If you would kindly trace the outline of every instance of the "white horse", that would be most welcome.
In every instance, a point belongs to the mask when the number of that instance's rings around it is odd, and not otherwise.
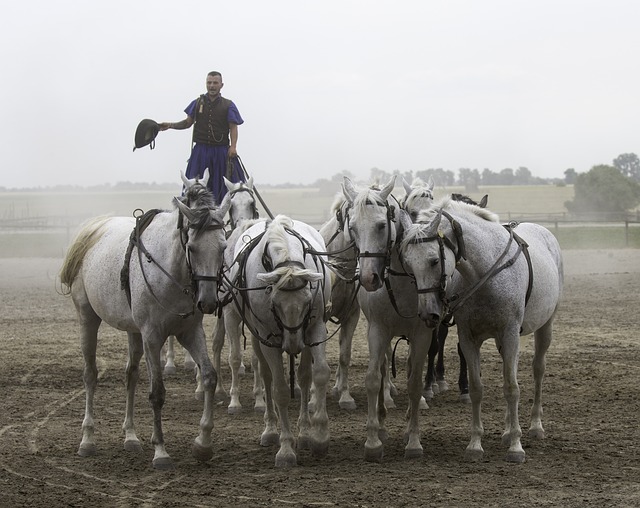
[[[264,446],[281,443],[274,462],[277,467],[295,466],[297,461],[288,413],[288,405],[291,398],[290,389],[284,374],[282,353],[286,352],[292,358],[300,354],[300,362],[297,371],[301,392],[298,425],[298,449],[309,447],[314,455],[322,456],[327,452],[329,441],[328,417],[326,407],[326,390],[330,372],[325,355],[325,342],[327,338],[324,316],[330,292],[330,279],[323,266],[324,259],[315,253],[324,252],[325,244],[318,232],[307,224],[279,215],[272,221],[260,221],[244,230],[236,229],[229,239],[230,246],[226,258],[234,257],[229,265],[228,289],[234,301],[224,307],[224,323],[229,340],[239,342],[240,329],[244,325],[252,335],[253,348],[259,359],[266,397],[265,428],[259,443]],[[312,381],[315,388],[315,400],[313,416],[309,416],[309,395]],[[281,432],[278,438],[274,398],[280,422]]]
[[[504,394],[507,404],[503,444],[508,445],[506,460],[519,463],[525,460],[518,414],[519,390],[517,375],[520,335],[535,334],[535,349],[533,361],[534,395],[529,436],[543,438],[541,391],[545,365],[545,355],[552,338],[552,324],[561,297],[563,282],[562,254],[555,238],[545,227],[530,223],[501,225],[496,215],[481,207],[446,199],[433,209],[420,212],[417,225],[407,225],[401,248],[404,267],[414,275],[418,289],[418,313],[429,327],[434,327],[447,312],[452,313],[457,325],[459,341],[468,364],[472,413],[471,439],[465,453],[467,460],[480,460],[484,453],[481,442],[483,427],[481,419],[482,384],[480,374],[480,347],[486,339],[493,337],[503,361]]]
[[[258,218],[259,215],[253,188],[253,177],[249,177],[246,182],[234,183],[223,177],[224,182],[230,196],[230,204],[227,225],[232,231],[240,221]],[[224,341],[224,324],[217,325],[214,333],[213,354],[213,364],[219,377],[216,392],[216,398],[223,398],[227,396],[223,386],[220,368],[220,356]],[[166,351],[164,371],[165,376],[176,375],[174,337],[170,336],[166,344]],[[195,370],[196,364],[186,350],[184,356],[184,369],[189,370]],[[202,386],[200,382],[196,391],[196,398],[200,399],[202,395]],[[241,363],[240,373],[244,373],[244,367]]]
[[[359,261],[359,280],[362,286],[358,294],[358,301],[367,319],[367,336],[369,348],[369,362],[365,381],[368,401],[367,434],[365,445],[365,460],[382,461],[384,451],[383,441],[387,435],[385,427],[386,410],[383,393],[383,378],[387,369],[386,352],[394,336],[406,336],[410,343],[408,366],[408,384],[409,404],[407,415],[405,458],[415,458],[423,456],[423,450],[420,442],[419,411],[422,399],[422,371],[432,338],[432,330],[426,327],[417,315],[417,293],[412,280],[404,272],[395,246],[397,233],[396,216],[402,211],[395,200],[388,199],[394,187],[395,176],[379,191],[371,189],[357,190],[346,176],[343,183],[343,192],[349,204],[345,218],[345,234],[355,242]]]
[[[331,313],[330,320],[339,326],[339,360],[333,394],[339,401],[339,406],[343,409],[353,411],[357,406],[349,390],[348,374],[351,361],[352,340],[360,315],[360,307],[356,297],[358,288],[356,283],[357,255],[352,241],[344,235],[344,215],[349,203],[341,192],[333,201],[330,211],[331,218],[321,227],[320,232],[326,243],[332,274]],[[412,216],[416,216],[421,209],[430,206],[433,200],[434,181],[430,178],[428,184],[416,177],[410,185],[403,178],[403,184],[406,194],[400,203],[402,207],[407,209]],[[397,390],[390,377],[385,375],[385,386],[384,390],[385,406],[390,409],[395,407],[393,396],[397,395]],[[388,360],[391,361],[391,346],[387,351]],[[376,184],[370,188],[380,190]]]
[[[201,368],[205,388],[204,407],[200,425],[200,432],[193,445],[193,455],[199,460],[206,461],[212,457],[213,397],[218,377],[208,357],[202,321],[204,313],[213,313],[218,306],[217,291],[224,250],[226,246],[223,218],[229,206],[228,198],[217,208],[206,185],[208,172],[201,182],[188,180],[182,175],[187,186],[184,197],[174,199],[174,211],[155,210],[136,219],[120,217],[94,219],[81,230],[69,249],[60,272],[61,281],[67,288],[76,307],[80,323],[86,395],[85,415],[82,426],[83,436],[77,453],[82,456],[95,455],[93,403],[97,380],[96,351],[98,329],[102,321],[128,334],[129,354],[126,370],[127,400],[123,429],[125,433],[124,448],[130,451],[142,450],[134,429],[133,418],[135,391],[139,374],[139,362],[144,352],[150,384],[149,398],[154,413],[152,443],[155,448],[153,467],[160,469],[173,468],[173,462],[165,448],[161,419],[165,396],[160,359],[161,348],[169,335],[175,335]]]

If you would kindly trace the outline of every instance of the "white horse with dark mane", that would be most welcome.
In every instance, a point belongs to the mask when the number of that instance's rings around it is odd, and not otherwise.
[[[200,432],[193,445],[193,454],[198,460],[207,461],[212,457],[213,397],[218,377],[209,359],[202,322],[204,313],[213,313],[218,307],[217,291],[225,247],[224,216],[230,204],[227,198],[218,208],[206,186],[208,172],[202,181],[188,180],[182,175],[186,187],[184,197],[174,199],[175,207],[173,211],[154,210],[136,218],[116,217],[95,219],[85,225],[69,248],[60,273],[61,283],[67,287],[77,310],[80,325],[86,395],[85,415],[82,426],[83,435],[78,452],[81,456],[95,455],[93,403],[97,380],[96,352],[98,329],[103,321],[117,329],[128,332],[129,356],[126,368],[126,414],[123,426],[126,451],[141,451],[141,444],[135,433],[133,420],[135,391],[139,374],[139,362],[144,352],[149,380],[149,398],[154,413],[152,441],[155,449],[153,467],[160,469],[173,468],[173,462],[165,448],[160,412],[166,399],[160,360],[161,349],[168,336],[174,335],[193,357],[201,370],[205,389],[203,414],[200,423]]]
[[[318,254],[326,249],[320,233],[307,224],[280,215],[271,221],[249,221],[234,230],[229,240],[230,246],[225,256],[229,271],[225,285],[233,301],[223,307],[225,329],[230,342],[240,343],[239,335],[243,326],[251,333],[253,348],[259,359],[266,400],[266,409],[264,414],[265,428],[260,440],[261,445],[268,446],[279,443],[280,447],[275,459],[276,467],[295,466],[297,461],[288,410],[293,382],[287,383],[283,365],[283,353],[288,353],[292,361],[295,356],[300,356],[297,376],[301,390],[298,424],[298,449],[310,448],[314,455],[322,456],[327,453],[329,441],[328,417],[326,407],[326,391],[330,373],[325,354],[325,342],[327,338],[324,316],[330,293],[330,278],[324,267],[324,257]],[[315,389],[315,402],[311,418],[309,401],[312,381]],[[278,418],[281,431],[278,436],[277,428]]]
[[[452,314],[457,325],[459,342],[468,363],[472,415],[471,438],[465,454],[468,460],[481,460],[484,452],[481,441],[484,432],[481,418],[482,384],[480,373],[480,347],[485,340],[493,337],[503,361],[503,388],[507,406],[502,442],[509,447],[505,460],[512,462],[524,462],[525,453],[522,447],[518,410],[520,392],[517,377],[520,336],[533,333],[535,340],[533,364],[534,393],[529,436],[543,439],[541,395],[546,353],[552,338],[552,325],[560,300],[563,284],[562,254],[555,238],[545,227],[530,223],[501,225],[496,215],[481,207],[446,199],[436,206],[419,214],[417,225],[406,222],[401,248],[403,265],[415,278],[418,294],[418,313],[428,327],[436,327],[445,314]]]

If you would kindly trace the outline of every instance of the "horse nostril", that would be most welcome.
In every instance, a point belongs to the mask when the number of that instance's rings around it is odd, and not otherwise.
[[[439,322],[440,320],[440,315],[435,313],[430,313],[428,316],[429,321],[433,322],[435,324]]]

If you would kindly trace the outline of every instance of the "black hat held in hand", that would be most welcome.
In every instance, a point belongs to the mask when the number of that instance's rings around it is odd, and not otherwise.
[[[135,133],[135,144],[133,151],[137,148],[141,148],[149,144],[151,149],[155,148],[155,139],[159,131],[159,127],[158,123],[150,119],[143,119],[138,126]]]

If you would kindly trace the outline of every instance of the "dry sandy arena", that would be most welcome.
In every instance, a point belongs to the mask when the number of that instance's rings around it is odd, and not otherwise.
[[[601,507],[640,506],[640,408],[637,389],[640,384],[640,250],[565,251],[565,293],[548,356],[543,400],[546,440],[538,441],[522,438],[528,461],[520,465],[504,463],[505,448],[500,443],[504,408],[499,359],[491,340],[483,348],[485,460],[467,464],[462,457],[469,438],[470,407],[459,402],[454,388],[457,375],[454,333],[447,344],[447,378],[453,390],[439,395],[421,417],[423,458],[407,462],[403,457],[404,411],[407,403],[404,364],[407,346],[399,345],[397,409],[391,410],[387,419],[390,437],[382,464],[363,461],[366,401],[363,386],[367,350],[361,321],[356,335],[351,382],[358,409],[351,413],[340,410],[335,399],[328,399],[331,439],[328,457],[316,460],[307,452],[299,453],[297,469],[281,470],[274,468],[275,449],[258,446],[263,418],[252,411],[249,375],[242,378],[243,413],[231,417],[223,404],[215,407],[214,458],[203,465],[190,456],[202,406],[195,399],[192,375],[180,367],[178,375],[167,380],[167,400],[164,411],[165,439],[177,467],[171,473],[152,470],[151,411],[146,398],[146,373],[140,383],[136,412],[138,436],[144,441],[144,453],[131,455],[123,449],[125,335],[104,325],[98,347],[100,378],[96,399],[97,456],[84,459],[75,454],[80,440],[84,403],[81,359],[75,313],[71,300],[56,293],[56,276],[61,259],[0,259],[1,318],[0,339],[0,507],[38,506],[113,507],[172,506],[453,506],[524,506]],[[523,337],[520,362],[521,422],[526,433],[532,396],[532,337]],[[334,373],[337,359],[337,336],[327,348]],[[221,373],[226,386],[230,376],[226,365]],[[205,321],[210,334],[213,317]]]

